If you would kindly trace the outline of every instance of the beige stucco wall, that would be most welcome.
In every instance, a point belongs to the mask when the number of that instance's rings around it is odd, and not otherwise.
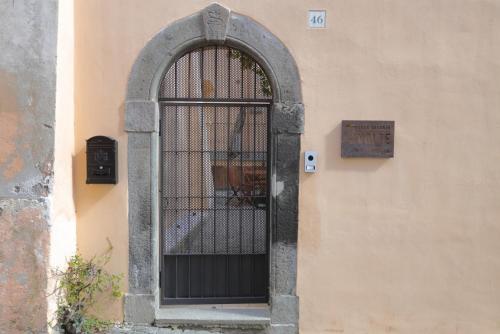
[[[75,205],[73,195],[73,175],[74,135],[75,131],[74,120],[75,109],[74,102],[74,42],[74,2],[68,0],[58,2],[57,60],[56,105],[55,114],[54,161],[54,170],[53,191],[51,201],[51,219],[49,265],[47,269],[47,291],[54,291],[56,281],[52,271],[56,268],[63,269],[66,265],[67,259],[76,252],[76,222]],[[57,306],[57,295],[48,293],[47,319],[51,322],[55,320],[54,316]]]
[[[221,3],[262,23],[286,44],[297,61],[302,80],[307,120],[301,149],[319,151],[319,172],[311,175],[301,174],[298,293],[300,297],[300,333],[500,333],[500,175],[500,151],[495,147],[500,141],[500,19],[500,1],[461,0],[377,1],[229,0]],[[78,225],[77,229],[78,249],[88,256],[104,251],[108,236],[115,248],[109,269],[127,274],[127,211],[126,136],[123,129],[124,105],[127,77],[138,52],[154,34],[168,24],[206,6],[210,1],[118,0],[77,0],[75,6],[75,99],[76,113],[74,177]],[[342,119],[384,119],[396,121],[395,159],[340,159],[340,123]],[[98,134],[108,135],[119,140],[119,184],[115,185],[85,185],[85,139]],[[327,9],[327,28],[319,30],[306,28],[307,9]],[[105,310],[110,317],[121,318],[120,302]]]

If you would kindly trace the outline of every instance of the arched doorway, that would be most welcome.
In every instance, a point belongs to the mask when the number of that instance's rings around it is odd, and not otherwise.
[[[160,287],[162,304],[239,303],[262,303],[268,301],[269,273],[268,258],[269,232],[269,149],[269,121],[272,91],[268,77],[260,65],[245,52],[231,47],[214,45],[197,48],[186,53],[173,63],[161,81],[158,97],[160,112],[160,209],[161,275]]]
[[[171,24],[156,35],[142,50],[134,64],[129,78],[126,97],[125,130],[128,136],[128,181],[129,259],[128,290],[124,303],[125,322],[134,323],[153,323],[163,315],[160,272],[164,247],[161,240],[161,202],[160,189],[162,181],[160,147],[160,113],[162,102],[160,87],[166,72],[186,52],[209,46],[227,47],[242,51],[257,61],[267,76],[273,96],[268,108],[268,168],[266,176],[267,192],[267,218],[268,276],[267,285],[271,332],[282,333],[298,333],[298,299],[296,292],[300,135],[303,131],[304,111],[302,100],[300,78],[294,59],[284,44],[267,29],[247,16],[232,12],[218,4],[212,4],[201,11]],[[202,172],[211,169],[203,166],[213,164],[206,152],[200,152],[200,181]],[[210,92],[208,84],[200,87],[201,96]],[[258,205],[252,201],[248,202],[238,196],[247,205]],[[222,169],[222,176],[231,169]],[[238,119],[239,111],[233,116]],[[206,201],[203,208],[209,208]],[[232,151],[226,150],[228,157]]]

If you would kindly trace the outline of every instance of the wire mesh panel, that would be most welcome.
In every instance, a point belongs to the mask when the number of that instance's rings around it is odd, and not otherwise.
[[[261,67],[249,56],[240,51],[226,47],[214,47],[199,48],[182,56],[165,74],[160,89],[161,121],[161,195],[162,271],[161,286],[163,303],[220,303],[267,302],[268,262],[268,131],[269,105],[272,95],[268,79]]]
[[[219,46],[214,46],[197,49],[187,53],[177,60],[166,73],[161,83],[159,95],[160,101],[193,100],[216,101],[237,100],[264,101],[270,101],[272,97],[272,92],[269,80],[261,66],[250,56],[240,50]]]

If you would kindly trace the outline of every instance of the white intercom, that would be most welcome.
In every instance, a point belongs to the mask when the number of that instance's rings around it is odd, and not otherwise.
[[[304,165],[304,171],[307,173],[313,173],[317,171],[317,152],[313,151],[306,151],[304,155],[304,160],[305,164]]]

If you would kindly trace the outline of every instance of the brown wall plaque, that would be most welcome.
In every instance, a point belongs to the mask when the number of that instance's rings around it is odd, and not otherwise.
[[[342,127],[341,152],[341,157],[367,157],[390,158],[394,157],[394,131],[395,121],[364,121],[342,120]]]

